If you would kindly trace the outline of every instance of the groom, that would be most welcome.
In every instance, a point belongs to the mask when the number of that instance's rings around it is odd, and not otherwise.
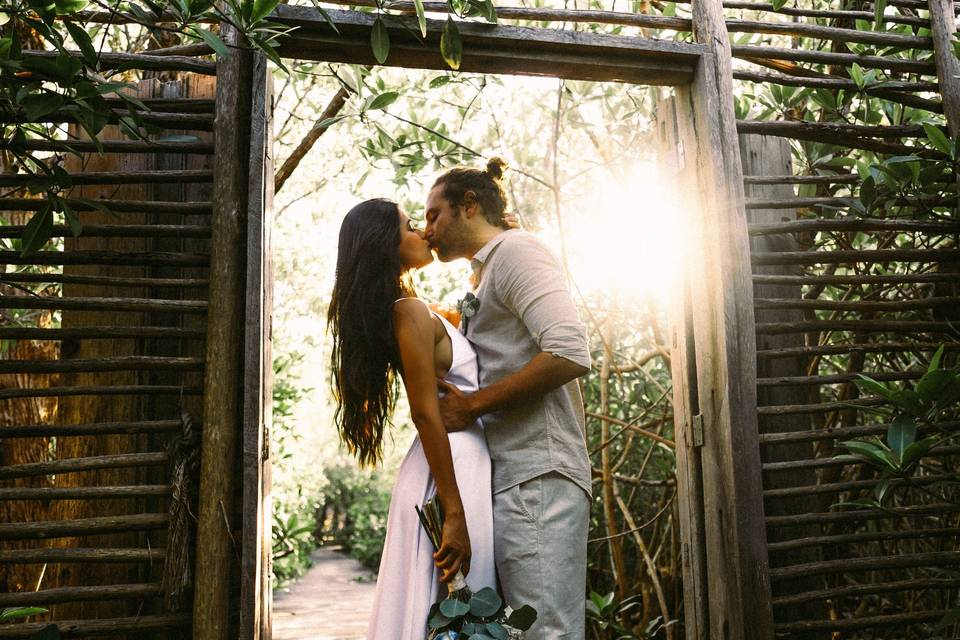
[[[480,371],[480,391],[467,395],[451,385],[442,384],[441,414],[448,431],[464,428],[482,416],[493,465],[494,547],[497,569],[506,602],[515,606],[527,603],[538,610],[538,621],[526,636],[531,640],[583,640],[584,628],[587,537],[590,506],[590,465],[585,445],[582,401],[577,383],[567,384],[590,371],[590,355],[584,328],[569,293],[559,261],[542,242],[522,230],[503,230],[502,223],[506,200],[500,181],[504,163],[494,158],[485,170],[455,168],[438,177],[427,199],[425,236],[443,262],[466,257],[473,267],[476,300],[462,308],[462,327],[477,353]]]

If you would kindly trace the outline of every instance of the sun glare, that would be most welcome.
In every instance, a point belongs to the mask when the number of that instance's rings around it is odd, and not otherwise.
[[[662,175],[654,161],[632,164],[617,174],[625,178],[594,181],[578,201],[565,222],[564,231],[571,275],[579,290],[588,298],[612,299],[624,303],[647,301],[666,306],[680,286],[683,263],[683,216],[678,203],[678,195],[669,176]]]

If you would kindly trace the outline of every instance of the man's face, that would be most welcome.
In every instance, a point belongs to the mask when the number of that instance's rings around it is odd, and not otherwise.
[[[440,260],[446,262],[466,256],[468,231],[465,216],[461,215],[460,207],[453,207],[443,193],[444,185],[438,185],[429,192],[425,208],[425,221],[424,236],[430,244],[431,249],[435,250]]]

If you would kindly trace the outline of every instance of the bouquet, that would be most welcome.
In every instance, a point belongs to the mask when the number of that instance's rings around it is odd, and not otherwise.
[[[433,604],[428,615],[429,634],[426,640],[520,640],[536,620],[537,612],[532,606],[524,605],[514,611],[504,603],[494,589],[487,587],[475,593],[468,587],[462,572],[458,571],[449,583],[447,596]],[[427,533],[435,549],[440,549],[442,533],[443,512],[435,498],[431,498],[421,507],[415,507],[422,526]]]

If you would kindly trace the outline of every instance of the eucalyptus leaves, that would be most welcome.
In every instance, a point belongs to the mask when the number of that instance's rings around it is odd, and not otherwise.
[[[441,33],[440,44],[441,56],[451,69],[458,70],[461,64],[463,51],[462,38],[454,15],[462,19],[473,17],[480,17],[491,23],[497,23],[497,13],[492,0],[446,0],[448,15]],[[385,63],[389,55],[390,47],[390,37],[385,17],[391,5],[383,0],[378,0],[378,14],[371,31],[371,45],[375,59],[381,64]],[[421,37],[427,38],[427,25],[423,0],[413,0]]]

